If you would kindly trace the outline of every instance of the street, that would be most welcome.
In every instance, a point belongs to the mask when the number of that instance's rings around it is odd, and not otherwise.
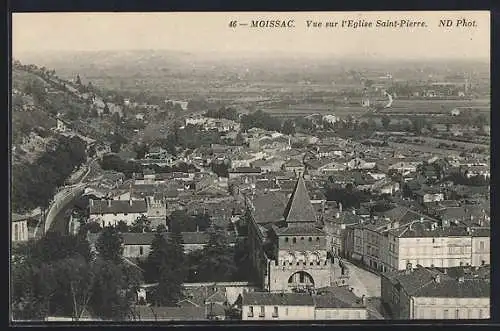
[[[384,314],[380,299],[381,295],[381,283],[380,276],[359,267],[346,260],[343,260],[344,265],[349,269],[349,284],[353,289],[354,294],[359,297],[366,296],[367,298],[367,307],[370,319],[384,319]]]
[[[353,292],[360,297],[363,295],[367,296],[369,298],[374,297],[376,298],[381,296],[381,291],[380,276],[368,271],[361,268],[353,264],[346,260],[343,260],[343,262],[347,267],[349,271],[350,279],[349,277],[350,286],[354,288]]]

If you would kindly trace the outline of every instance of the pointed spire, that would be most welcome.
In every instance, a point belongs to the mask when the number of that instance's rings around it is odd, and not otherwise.
[[[298,179],[293,192],[289,200],[283,215],[287,223],[312,223],[316,222],[316,218],[314,209],[312,206],[310,199],[304,180],[303,175],[300,175]]]

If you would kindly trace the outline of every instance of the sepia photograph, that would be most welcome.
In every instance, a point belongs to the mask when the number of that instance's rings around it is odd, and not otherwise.
[[[13,13],[11,17],[10,105],[10,322],[54,322],[209,322],[323,321],[406,320],[457,320],[457,324],[490,319],[491,276],[490,271],[490,11],[349,11],[341,12],[73,12]]]

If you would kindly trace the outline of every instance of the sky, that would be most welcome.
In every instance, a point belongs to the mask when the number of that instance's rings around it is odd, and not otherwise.
[[[266,12],[190,13],[186,12],[164,13],[13,13],[12,18],[12,53],[14,57],[27,53],[50,51],[72,51],[168,50],[194,52],[273,53],[332,55],[342,57],[357,55],[367,55],[383,58],[417,58],[490,59],[490,12],[447,12]],[[324,26],[325,22],[336,22],[340,25],[342,20],[389,21],[402,19],[427,22],[426,28],[329,28]],[[248,22],[261,19],[295,20],[295,28],[253,28],[249,26],[229,27],[229,21]],[[463,18],[469,22],[476,21],[476,27],[456,27],[456,21]],[[453,27],[448,28],[438,27],[439,20],[453,20]],[[323,22],[322,28],[307,28],[307,20]]]

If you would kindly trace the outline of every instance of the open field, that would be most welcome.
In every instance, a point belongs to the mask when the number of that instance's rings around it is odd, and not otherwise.
[[[449,139],[443,139],[430,137],[420,136],[419,135],[418,139],[423,140],[430,145],[434,145],[436,146],[441,143],[450,144],[455,144],[460,147],[461,146],[462,146],[467,149],[471,149],[476,147],[481,148],[489,148],[491,144],[482,144],[467,142],[458,141]]]
[[[441,155],[453,155],[458,156],[462,152],[458,150],[447,149],[443,148],[439,148],[428,145],[421,145],[406,143],[400,143],[388,142],[388,145],[398,151],[416,151],[420,152],[436,154]]]

